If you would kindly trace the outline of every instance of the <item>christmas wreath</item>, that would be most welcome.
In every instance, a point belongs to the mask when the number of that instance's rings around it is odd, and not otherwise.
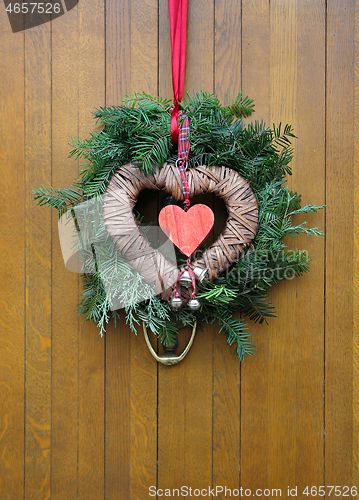
[[[62,189],[40,186],[33,191],[39,205],[48,205],[58,210],[60,217],[72,221],[80,237],[76,241],[76,252],[81,255],[84,288],[78,312],[98,324],[102,335],[111,316],[116,320],[123,313],[131,329],[135,332],[141,320],[165,344],[174,341],[180,325],[193,325],[197,322],[216,324],[227,337],[228,344],[235,345],[239,360],[256,350],[245,319],[261,323],[276,315],[267,292],[273,284],[301,275],[309,270],[308,253],[288,249],[282,238],[299,234],[320,235],[319,228],[308,228],[305,222],[294,224],[293,217],[301,213],[312,213],[323,207],[312,205],[301,206],[301,196],[287,188],[285,175],[291,175],[290,163],[293,155],[291,141],[295,136],[290,125],[268,128],[263,122],[245,123],[243,119],[253,114],[253,101],[239,94],[232,104],[222,105],[217,96],[201,91],[185,98],[179,105],[180,130],[185,127],[191,145],[186,157],[187,193],[183,191],[181,182],[183,169],[178,168],[178,149],[173,146],[171,130],[172,105],[170,101],[145,94],[132,94],[125,97],[122,106],[101,108],[93,114],[103,129],[93,133],[86,140],[74,139],[70,157],[86,160],[80,176],[69,188]],[[136,213],[135,203],[140,189],[156,189],[164,193],[163,204],[175,207],[179,201],[204,192],[212,192],[224,198],[232,233],[224,231],[217,241],[207,249],[205,241],[192,259],[186,261],[183,250],[172,259],[162,252],[150,231],[141,227],[141,216]],[[144,248],[150,249],[149,253],[156,263],[156,274],[140,264]]]

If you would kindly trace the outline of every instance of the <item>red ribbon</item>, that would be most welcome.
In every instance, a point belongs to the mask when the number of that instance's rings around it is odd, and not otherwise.
[[[179,130],[179,114],[179,102],[182,100],[185,72],[186,40],[187,18],[187,4],[188,0],[168,0],[169,10],[171,41],[172,71],[172,78],[174,97],[174,105],[171,118],[171,133],[173,145],[176,146],[178,142]]]

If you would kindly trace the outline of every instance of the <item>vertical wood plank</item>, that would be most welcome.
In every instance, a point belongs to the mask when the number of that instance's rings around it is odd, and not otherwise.
[[[115,0],[106,0],[106,69],[106,106],[119,105],[121,101],[122,96],[131,91],[130,85],[131,75],[131,31],[130,33],[131,22],[130,18],[131,12],[131,0],[127,0],[119,2]]]
[[[49,499],[51,494],[50,487],[51,434],[51,211],[36,206],[32,199],[32,190],[35,185],[51,185],[51,25],[48,23],[25,32],[25,160],[26,182],[26,304],[27,308],[26,321],[26,395],[25,458],[25,499]]]
[[[196,2],[188,2],[187,48],[186,57],[186,75],[184,85],[184,96],[187,93],[193,93],[193,90],[199,91],[201,87],[208,92],[214,92],[214,0],[200,0]]]
[[[171,68],[171,49],[170,26],[169,15],[168,0],[159,0],[159,63],[160,61],[159,70],[159,95],[164,98],[173,99],[172,75]],[[188,70],[188,62],[186,59],[186,74]]]
[[[307,250],[315,259],[310,275],[281,284],[276,291],[276,303],[280,316],[277,321],[278,334],[273,336],[276,345],[272,352],[270,382],[272,407],[270,411],[272,448],[270,454],[273,483],[285,488],[289,484],[295,484],[301,493],[308,484],[318,484],[323,482],[323,372],[323,314],[324,310],[323,295],[323,272],[319,271],[323,264],[323,240],[300,237],[296,241],[288,242],[288,246]],[[324,204],[324,59],[325,55],[324,40],[324,2],[290,3],[279,1],[271,5],[271,123],[291,123],[300,138],[295,145],[295,157],[293,161],[293,177],[288,181],[289,187],[303,195],[303,202]],[[318,217],[304,216],[310,225],[323,226],[322,213]],[[316,117],[315,131],[308,128],[308,116],[312,112]],[[279,463],[287,463],[285,468],[278,467]],[[295,319],[287,311],[295,312]],[[281,375],[285,370],[285,382]],[[307,88],[314,88],[308,93]]]
[[[230,98],[233,100],[241,90],[241,81],[242,73],[241,69],[242,63],[242,16],[241,12],[242,8],[242,2],[237,0],[223,1],[225,0],[215,0],[215,17],[214,21],[215,39],[215,45],[214,49],[215,55],[215,67],[214,71],[215,93],[223,104],[227,103],[229,90]]]
[[[282,488],[284,492],[289,484],[298,485],[298,491],[303,490],[306,484],[320,484],[323,480],[323,344],[323,240],[301,237],[289,244],[309,251],[315,260],[309,275],[273,288],[272,299],[278,313],[278,320],[270,319],[270,328],[263,326],[255,328],[259,351],[256,357],[242,366],[242,484],[251,484],[256,487]],[[299,138],[293,164],[293,179],[289,182],[294,189],[303,194],[303,202],[322,204],[324,200],[324,27],[325,17],[324,2],[278,2],[270,2],[268,14],[270,21],[270,52],[262,55],[270,58],[270,86],[267,78],[267,88],[271,88],[270,105],[260,111],[270,117],[270,123],[292,123]],[[246,28],[246,12],[250,12],[248,5],[243,12],[243,40],[244,82],[248,81],[249,60],[253,53],[249,44],[249,56],[246,55],[247,43],[253,44],[247,37],[250,33]],[[323,226],[323,214],[305,217],[311,226]],[[315,132],[308,127],[308,112],[316,116]],[[267,24],[263,23],[264,33],[258,35],[253,42],[261,38],[269,40]],[[253,71],[258,67],[258,58],[255,53]],[[265,92],[259,84],[262,100]],[[308,184],[308,176],[315,176]],[[264,332],[265,343],[261,338]],[[294,316],[287,311],[294,311]]]
[[[242,85],[244,94],[254,99],[255,109],[255,114],[249,119],[263,121],[269,125],[270,123],[270,85],[269,81],[270,69],[270,24],[269,20],[270,12],[270,4],[269,0],[242,0]]]
[[[353,315],[352,277],[353,269],[353,184],[354,66],[354,1],[329,1],[327,7],[327,136],[327,175],[326,192],[327,196],[326,223],[327,244],[326,249],[326,384],[325,398],[326,434],[325,451],[326,467],[325,472],[327,484],[350,484],[352,480],[352,444],[353,422],[351,418],[353,390],[352,386],[353,380]]]
[[[149,487],[157,483],[157,365],[150,353],[145,343],[141,328],[139,328],[137,338],[131,332],[131,377],[130,381],[131,409],[130,439],[131,444],[130,471],[130,499],[144,498],[148,496]],[[130,91],[143,91],[153,95],[158,95],[158,0],[131,0],[131,68]],[[123,334],[129,333],[124,330]]]
[[[324,484],[324,340],[325,330],[324,311],[325,305],[324,282],[324,265],[325,237],[300,236],[287,245],[308,252],[312,260],[309,274],[293,281],[296,319],[295,323],[293,352],[296,358],[294,375],[295,387],[294,397],[297,405],[298,416],[295,428],[296,466],[294,479],[300,493],[308,484]],[[325,204],[325,0],[304,0],[298,4],[297,57],[296,116],[296,128],[298,138],[295,142],[295,159],[293,165],[293,176],[288,186],[302,194],[302,203]],[[294,220],[300,221],[307,220],[310,227],[319,227],[325,233],[325,211],[321,210],[316,214],[307,214]],[[308,119],[311,115],[315,116],[315,126],[308,126]]]
[[[104,423],[105,401],[105,339],[100,337],[98,327],[92,322],[87,322],[83,316],[79,321],[79,445],[78,468],[78,497],[90,500],[97,500],[104,497]],[[105,35],[104,0],[89,0],[78,5],[79,35],[79,59],[78,63],[79,79],[79,137],[88,137],[95,124],[92,114],[94,109],[104,105],[105,101]]]
[[[241,429],[240,422],[241,418],[240,401],[240,362],[233,354],[233,350],[228,346],[225,336],[217,334],[214,339],[214,352],[213,369],[214,373],[213,394],[213,486],[225,486],[232,490],[240,488],[240,464],[241,460],[240,455]]]
[[[123,311],[116,328],[113,321],[108,325],[106,335],[106,400],[105,445],[105,500],[126,500],[130,498],[130,400],[131,374],[130,355],[132,331],[126,326]],[[131,1],[119,2],[115,0],[108,0],[106,4],[106,105],[120,105],[121,97],[130,91],[131,65],[131,49],[130,23]]]
[[[247,485],[252,488],[257,487],[265,488],[269,486],[269,460],[268,452],[270,445],[269,436],[270,426],[268,419],[270,401],[269,396],[269,355],[271,332],[277,325],[271,323],[277,321],[272,319],[269,325],[260,325],[250,322],[249,327],[257,347],[257,352],[253,358],[247,358],[241,366],[241,485]],[[270,43],[269,4],[268,0],[242,1],[242,85],[244,93],[255,100],[255,112],[251,119],[262,121],[270,125]]]
[[[162,489],[167,488],[179,488],[183,485],[193,488],[208,488],[212,483],[212,398],[213,376],[213,328],[204,325],[203,330],[198,331],[193,345],[184,362],[171,367],[159,366],[158,437],[158,487]],[[194,90],[198,91],[202,88],[208,92],[213,92],[213,73],[214,61],[213,57],[214,41],[214,1],[202,0],[197,2],[189,2],[188,7],[187,46],[186,72],[184,94],[188,91],[191,95]],[[169,88],[168,78],[171,74],[168,66],[169,60],[162,65],[162,60],[159,68],[161,85],[159,93],[168,97]],[[165,32],[163,23],[160,19],[160,46],[168,42],[169,24],[167,26],[168,33]],[[161,15],[165,15],[167,20],[168,13],[162,3]],[[160,54],[166,50],[160,47]]]
[[[233,354],[233,349],[228,346],[225,335],[215,333],[214,340],[213,363],[213,486],[219,486],[224,485],[230,489],[239,489],[240,483],[240,362]],[[227,103],[229,90],[231,102],[241,90],[241,72],[242,38],[241,28],[242,23],[241,12],[242,2],[215,0],[215,45],[214,49],[215,57],[215,92],[223,104]],[[215,221],[217,232],[225,225],[227,216],[221,207],[219,198],[214,197]]]
[[[158,92],[158,0],[131,0],[131,14],[130,18],[131,22],[131,45],[130,68],[130,82],[131,92],[147,92],[156,95]]]
[[[25,328],[25,182],[24,155],[24,33],[13,34],[4,7],[0,12],[0,28],[2,35],[2,41],[0,45],[0,79],[3,83],[0,95],[1,110],[0,125],[0,158],[2,178],[0,196],[1,208],[0,231],[0,249],[3,257],[0,262],[0,276],[1,280],[0,303],[2,312],[0,323],[0,498],[22,498],[24,489],[24,350]]]
[[[323,332],[323,276],[316,274],[314,265],[313,273],[305,277],[282,284],[276,295],[278,311],[284,311],[278,319],[278,334],[273,337],[278,344],[273,353],[276,357],[275,365],[271,365],[270,386],[276,388],[275,392],[270,392],[273,407],[270,413],[271,425],[271,437],[274,442],[271,452],[271,462],[273,482],[284,488],[289,484],[296,484],[301,493],[307,484],[318,484],[323,481],[323,409],[322,405],[323,385],[323,342],[316,332]],[[323,188],[324,101],[324,21],[323,2],[311,3],[311,14],[296,3],[288,4],[280,1],[271,6],[271,122],[291,123],[301,138],[301,123],[305,124],[304,137],[295,146],[298,153],[293,162],[294,175],[288,185],[303,194],[304,201],[324,202],[324,192],[319,190],[314,179],[308,184],[308,176],[312,176],[312,169],[304,170],[300,167],[304,159],[306,166],[316,160],[318,180]],[[316,110],[316,136],[307,132],[307,112]],[[289,246],[307,243],[304,249],[315,250],[317,242],[301,237]],[[320,93],[315,97],[302,88],[301,82],[310,83]],[[316,42],[307,52],[306,35],[311,32],[310,42]],[[279,388],[279,378],[285,369],[286,379]],[[295,311],[296,321],[285,312],[289,310]],[[287,463],[285,469],[278,468],[278,454],[280,463]],[[313,65],[308,64],[309,52],[312,58]],[[288,369],[288,359],[295,360]],[[306,217],[312,226],[314,218]],[[319,161],[322,166],[322,175],[319,170]],[[317,20],[322,20],[318,30]],[[304,454],[307,460],[301,460]]]
[[[52,289],[52,459],[51,490],[52,500],[62,500],[66,498],[77,498],[78,490],[78,346],[79,339],[78,330],[78,319],[76,315],[76,305],[79,300],[79,275],[68,271],[65,267],[59,242],[57,214],[53,214]],[[79,83],[78,68],[79,53],[78,48],[78,9],[75,8],[52,24],[52,185],[58,188],[68,186],[78,177],[78,163],[67,157],[71,149],[70,138],[79,136],[78,121],[78,87]]]
[[[106,335],[106,406],[105,473],[105,500],[111,500],[115,499],[122,500],[130,499],[130,454],[131,450],[130,443],[130,357],[131,335],[134,335],[129,330],[122,317],[115,328],[114,322],[108,325]]]
[[[359,195],[359,138],[358,134],[359,120],[359,81],[358,74],[359,52],[359,2],[356,0],[355,5],[355,47],[354,94],[354,128],[355,132],[354,139],[354,234],[353,273],[354,282],[353,283],[353,325],[354,329],[353,334],[353,477],[352,484],[359,484],[359,387],[359,292],[359,260],[358,256],[359,240],[358,241],[359,233]]]

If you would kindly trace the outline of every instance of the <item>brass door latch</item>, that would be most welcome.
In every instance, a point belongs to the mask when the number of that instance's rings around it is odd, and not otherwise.
[[[148,347],[153,357],[160,363],[169,366],[176,364],[183,360],[189,351],[193,343],[196,332],[197,326],[197,322],[195,321],[190,339],[185,349],[180,355],[176,354],[176,350],[178,346],[178,340],[172,343],[165,345],[164,348],[166,352],[164,354],[158,355],[153,348],[148,336],[147,329],[145,324],[143,321],[143,328],[145,340]]]

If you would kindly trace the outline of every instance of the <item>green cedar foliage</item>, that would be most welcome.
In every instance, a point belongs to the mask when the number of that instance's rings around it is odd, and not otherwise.
[[[146,291],[146,285],[117,251],[101,221],[96,229],[98,240],[109,242],[101,247],[101,260],[106,263],[100,274],[96,262],[96,272],[83,275],[84,288],[78,312],[98,325],[102,335],[111,316],[116,320],[120,314],[120,310],[112,310],[104,285],[121,282],[123,286],[113,291],[121,297],[127,322],[135,333],[141,320],[165,343],[174,339],[177,334],[179,325],[193,326],[195,320],[215,324],[227,337],[228,344],[235,346],[238,358],[243,361],[245,354],[253,355],[255,347],[244,318],[261,323],[276,315],[266,292],[274,284],[309,271],[309,260],[306,253],[288,250],[282,239],[286,236],[295,236],[299,234],[322,235],[318,228],[308,228],[305,221],[296,225],[292,220],[297,214],[314,212],[323,207],[308,205],[301,207],[299,195],[290,191],[286,185],[286,175],[291,175],[290,163],[293,156],[291,141],[295,136],[290,125],[269,128],[262,122],[244,123],[243,118],[250,116],[254,110],[253,100],[239,94],[233,103],[221,104],[217,96],[200,91],[186,97],[180,105],[183,113],[189,117],[191,149],[188,164],[189,169],[201,165],[222,165],[232,168],[249,181],[259,203],[259,223],[257,235],[248,249],[227,271],[213,282],[201,286],[198,295],[202,305],[198,313],[185,308],[179,312],[172,312],[168,303]],[[103,125],[102,132],[92,133],[86,140],[72,139],[73,147],[70,156],[83,162],[80,177],[67,190],[41,186],[34,189],[34,198],[39,204],[53,207],[62,215],[84,201],[101,198],[113,174],[123,165],[130,162],[149,173],[157,163],[161,168],[165,161],[174,163],[178,157],[171,140],[171,101],[141,93],[135,93],[124,97],[124,105],[98,109],[94,114],[96,121]],[[89,258],[97,260],[94,252]],[[146,299],[137,303],[141,296]]]

